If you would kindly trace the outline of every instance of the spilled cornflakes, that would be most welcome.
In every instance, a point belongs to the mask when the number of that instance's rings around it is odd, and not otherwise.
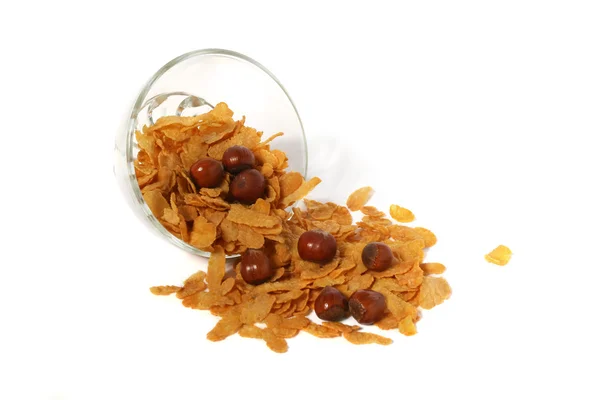
[[[316,300],[324,287],[333,287],[349,298],[358,290],[376,290],[384,296],[386,304],[385,315],[373,325],[382,330],[396,330],[406,336],[414,335],[423,309],[429,309],[442,303],[452,295],[449,284],[441,275],[446,269],[442,263],[425,262],[425,250],[436,244],[437,238],[429,229],[413,228],[392,222],[410,222],[414,220],[412,212],[395,204],[390,207],[390,216],[367,203],[375,192],[370,186],[360,188],[349,196],[346,205],[304,199],[321,181],[316,176],[306,181],[300,173],[288,170],[288,161],[284,152],[271,148],[271,143],[283,134],[277,133],[263,141],[263,133],[245,125],[245,118],[236,121],[226,104],[220,102],[211,112],[193,117],[164,117],[136,134],[139,151],[135,165],[136,176],[144,199],[151,212],[170,233],[193,246],[211,253],[206,272],[198,271],[180,285],[156,286],[150,289],[154,295],[175,294],[185,307],[209,311],[220,319],[206,337],[212,341],[221,341],[234,334],[263,341],[270,350],[281,353],[288,350],[288,339],[306,334],[325,339],[341,338],[353,344],[391,345],[392,339],[370,332],[363,332],[361,326],[337,322],[316,323],[307,318],[314,310]],[[227,172],[219,186],[198,188],[189,170],[198,159],[206,157],[221,161],[229,148],[238,145],[250,149],[257,163],[253,166],[265,179],[265,194],[249,205],[232,200],[230,188],[235,176]],[[297,249],[299,236],[309,230],[320,230],[331,234],[337,243],[337,251],[333,259],[321,265],[301,259]],[[268,257],[273,273],[266,281],[252,286],[243,279],[239,259],[227,264],[225,256],[244,253],[247,249],[261,249]],[[398,262],[390,268],[379,272],[365,268],[361,256],[362,250],[369,242],[381,242],[389,246]],[[356,222],[351,214],[359,210],[363,217]]]

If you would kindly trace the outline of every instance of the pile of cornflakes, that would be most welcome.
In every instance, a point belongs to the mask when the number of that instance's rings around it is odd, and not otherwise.
[[[170,233],[193,246],[212,253],[219,245],[228,254],[239,254],[250,248],[263,248],[265,240],[282,244],[286,243],[286,234],[283,230],[283,223],[288,217],[285,209],[304,197],[321,181],[317,177],[306,181],[299,172],[287,172],[288,161],[284,152],[270,149],[270,142],[283,134],[279,132],[261,143],[262,133],[244,125],[245,119],[234,121],[232,112],[225,103],[220,103],[208,113],[192,117],[162,117],[153,125],[135,133],[139,149],[135,165],[136,176],[144,199],[153,214]],[[236,144],[253,150],[256,160],[256,169],[261,172],[267,182],[265,197],[250,207],[228,201],[230,174],[226,172],[225,178],[220,186],[215,188],[197,188],[190,176],[190,167],[199,159],[205,157],[221,160],[225,151]]]
[[[446,300],[451,294],[450,285],[440,276],[445,270],[444,264],[424,262],[424,250],[436,244],[436,235],[424,228],[413,228],[392,222],[385,213],[367,204],[374,191],[369,187],[360,188],[350,195],[345,206],[304,199],[304,207],[289,208],[305,197],[320,181],[317,177],[305,182],[301,174],[287,171],[287,158],[283,152],[271,149],[269,143],[281,133],[261,142],[262,133],[243,125],[245,120],[233,121],[233,114],[223,102],[208,113],[194,117],[164,117],[137,134],[140,151],[136,165],[137,178],[145,200],[153,213],[172,234],[198,248],[211,252],[207,271],[198,271],[178,286],[157,286],[150,289],[156,295],[175,294],[185,307],[209,311],[221,319],[206,337],[212,341],[220,341],[233,334],[263,340],[272,351],[287,352],[287,340],[303,331],[320,338],[342,337],[354,344],[391,344],[391,339],[373,333],[361,332],[361,327],[337,322],[314,323],[306,317],[313,311],[315,300],[323,288],[332,286],[348,297],[358,290],[369,289],[383,294],[387,307],[385,314],[375,325],[383,330],[397,330],[405,335],[416,334],[415,323],[421,318],[420,309],[430,309]],[[237,204],[227,196],[230,176],[218,188],[197,190],[189,175],[188,169],[200,157],[222,158],[224,151],[234,145],[242,145],[253,151],[257,162],[256,168],[266,177],[268,186],[264,196],[251,205]],[[226,254],[241,253],[248,249],[263,249],[275,271],[269,281],[256,285],[246,283],[240,273],[240,263],[227,267]],[[313,229],[329,232],[337,240],[337,254],[331,262],[320,264],[304,260],[298,255],[297,242],[301,234]],[[366,268],[361,258],[362,249],[370,242],[383,242],[391,248],[398,263],[379,273]],[[408,209],[392,204],[389,215],[398,222],[412,222],[415,216]],[[355,222],[350,211],[361,211],[362,219]]]

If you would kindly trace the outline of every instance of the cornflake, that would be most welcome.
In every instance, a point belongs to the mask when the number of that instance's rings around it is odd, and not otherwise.
[[[399,222],[405,223],[414,221],[415,217],[413,213],[409,210],[405,208],[401,207],[397,205],[391,205],[390,208],[390,216],[395,220]]]
[[[347,200],[347,207],[352,211],[357,211],[363,207],[369,201],[372,196],[374,192],[371,187],[368,186],[358,189],[349,196]]]
[[[394,342],[390,339],[376,334],[356,331],[352,331],[343,333],[343,337],[351,343],[359,345],[362,344],[369,344],[373,343],[383,345],[388,345]]]
[[[508,247],[503,245],[499,245],[499,246],[485,256],[486,261],[502,266],[506,265],[510,260],[512,255],[512,251]]]
[[[416,334],[421,309],[429,309],[444,302],[452,294],[448,282],[440,276],[446,269],[442,263],[425,261],[425,249],[436,244],[437,238],[429,229],[413,228],[393,222],[411,222],[415,216],[408,210],[393,204],[389,210],[392,220],[383,211],[366,204],[375,192],[371,187],[360,188],[349,196],[346,205],[304,199],[304,207],[296,204],[321,182],[319,178],[305,179],[300,173],[287,170],[288,162],[286,154],[270,147],[282,133],[277,133],[263,141],[263,133],[245,125],[245,117],[235,121],[226,103],[219,103],[211,112],[193,117],[163,117],[152,126],[135,133],[139,149],[135,165],[136,177],[146,204],[155,217],[170,233],[193,246],[211,253],[206,272],[198,271],[178,285],[156,286],[149,289],[155,295],[175,294],[186,308],[208,311],[220,319],[205,337],[212,341],[221,341],[234,334],[264,341],[269,349],[279,353],[288,351],[288,340],[304,332],[316,337],[347,341],[353,344],[391,344],[393,339],[361,331],[361,327],[348,322],[312,322],[307,317],[313,311],[316,298],[324,287],[333,286],[349,298],[356,290],[368,289],[382,293],[386,300],[387,309],[383,318],[373,325],[379,329],[394,331],[409,336]],[[221,186],[214,188],[197,188],[189,175],[189,167],[203,156],[221,160],[226,149],[234,145],[245,146],[253,152],[256,160],[255,168],[265,176],[267,185],[264,196],[251,205],[232,202],[228,195],[233,176],[227,172]],[[310,229],[323,229],[336,238],[338,252],[332,261],[323,265],[302,260],[297,253],[298,237]],[[250,248],[262,249],[269,258],[274,273],[268,281],[257,286],[248,284],[241,277],[238,259],[227,267],[225,255],[238,254]],[[363,265],[361,254],[366,244],[378,240],[390,246],[399,263],[383,271],[370,271]],[[492,262],[507,262],[511,251],[498,248],[485,257]],[[351,211],[360,211],[364,216],[353,222]]]

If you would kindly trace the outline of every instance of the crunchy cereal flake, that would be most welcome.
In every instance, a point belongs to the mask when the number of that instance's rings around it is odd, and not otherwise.
[[[270,216],[257,212],[239,204],[232,204],[230,210],[226,219],[232,222],[243,224],[254,227],[259,227],[272,228],[277,225],[281,224],[281,220],[275,216]]]
[[[177,286],[168,285],[164,286],[155,286],[150,288],[151,293],[155,295],[164,296],[169,295],[173,293],[175,293],[181,289],[181,287]]]
[[[411,336],[417,333],[415,324],[414,323],[413,319],[409,316],[407,316],[400,321],[398,325],[399,331],[403,334],[407,336]]]
[[[331,328],[311,322],[303,328],[304,331],[314,336],[321,338],[332,338],[339,337],[342,333],[336,329]]]
[[[219,246],[217,246],[214,251],[211,255],[208,263],[207,274],[208,287],[209,291],[214,292],[219,291],[223,279],[225,274],[225,264],[226,262],[224,250]]]
[[[297,190],[290,194],[286,196],[281,200],[281,204],[285,207],[292,205],[295,202],[303,198],[315,188],[321,181],[318,177],[313,177],[308,181],[304,182]]]
[[[187,278],[184,282],[184,286],[177,292],[177,297],[181,299],[201,291],[204,291],[207,287],[205,282],[206,274],[204,271],[198,271]]]
[[[374,193],[373,187],[366,186],[358,189],[349,196],[346,203],[348,208],[352,211],[357,211],[361,209],[370,199]]]
[[[162,194],[160,190],[152,190],[150,191],[146,191],[143,195],[144,200],[152,212],[156,216],[162,216],[165,210],[170,208],[169,204]]]
[[[236,333],[240,329],[242,325],[239,314],[236,309],[232,309],[230,312],[223,316],[223,317],[215,326],[211,331],[207,333],[207,339],[211,341],[220,341]]]
[[[353,344],[359,345],[366,344],[373,344],[388,345],[392,343],[392,339],[386,337],[371,333],[353,331],[344,333],[343,336],[346,340]]]
[[[451,290],[447,281],[444,278],[427,276],[423,278],[423,282],[420,288],[418,298],[418,302],[421,307],[425,309],[430,309],[444,302],[451,294]]]
[[[348,333],[356,331],[362,329],[360,326],[356,325],[347,325],[340,322],[323,321],[322,325],[329,328],[334,329],[341,333]]]
[[[510,261],[512,254],[511,250],[508,247],[503,245],[500,245],[485,256],[486,261],[502,266],[506,265]]]
[[[437,239],[435,235],[429,230],[425,228],[420,227],[416,227],[415,229],[414,227],[415,232],[421,236],[424,241],[424,244],[426,248],[431,247],[437,243]]]
[[[420,267],[423,271],[424,275],[434,275],[441,274],[445,272],[446,268],[443,264],[433,262],[435,263],[424,263],[420,264]]]
[[[270,311],[275,301],[275,296],[270,295],[266,294],[259,294],[253,301],[249,301],[244,304],[241,313],[240,320],[245,324],[253,324],[257,322],[260,322],[266,318]]]
[[[414,306],[407,302],[403,300],[399,297],[388,290],[384,289],[379,292],[383,294],[386,299],[386,303],[388,308],[391,313],[397,320],[401,320],[406,317],[410,317],[414,320],[416,320],[418,311]]]
[[[206,222],[206,218],[199,216],[194,221],[193,227],[190,238],[190,241],[193,246],[200,248],[204,248],[212,245],[216,238],[217,233],[216,226],[210,222]]]
[[[406,223],[414,221],[415,217],[413,213],[409,210],[394,204],[390,206],[390,214],[393,219],[397,221],[402,223]]]
[[[259,328],[254,325],[244,325],[240,331],[240,336],[248,338],[262,339],[272,351],[279,353],[283,353],[287,351],[288,347],[287,343],[284,338],[277,336],[272,330],[268,328],[264,329]]]

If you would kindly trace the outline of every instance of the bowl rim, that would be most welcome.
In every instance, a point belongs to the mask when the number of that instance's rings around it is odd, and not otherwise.
[[[288,92],[274,74],[259,62],[241,53],[231,50],[216,48],[208,48],[188,52],[174,58],[161,67],[146,83],[138,95],[129,115],[126,130],[126,145],[125,154],[130,186],[139,205],[150,222],[168,241],[187,252],[207,258],[212,253],[200,250],[176,237],[165,228],[152,213],[144,199],[136,179],[133,152],[137,118],[145,99],[154,83],[168,71],[178,64],[191,58],[199,56],[222,56],[237,59],[248,63],[260,69],[276,83],[286,96],[294,111],[298,120],[305,151],[304,164],[302,174],[306,179],[308,164],[307,142],[303,124],[296,106]],[[240,255],[228,255],[227,258],[235,258]]]

